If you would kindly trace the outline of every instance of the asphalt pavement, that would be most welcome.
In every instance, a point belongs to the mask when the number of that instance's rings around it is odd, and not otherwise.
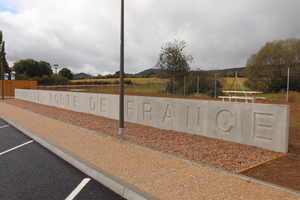
[[[123,199],[121,196],[115,193],[92,178],[83,173],[71,165],[18,130],[0,118],[0,200],[43,199],[69,199],[86,199],[119,200]]]

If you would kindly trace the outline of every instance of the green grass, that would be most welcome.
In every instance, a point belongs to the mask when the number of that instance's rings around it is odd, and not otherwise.
[[[165,88],[164,84],[143,84],[145,85],[139,84],[141,85],[137,85],[133,86],[135,85],[125,87],[125,92],[133,92],[150,93],[164,93]]]
[[[267,100],[282,101],[286,101],[286,96],[287,98],[286,94],[287,96],[286,92],[281,92],[277,93],[267,93],[259,94],[259,96],[264,97],[266,97]],[[298,92],[291,91],[290,93],[289,91],[289,95],[288,100],[290,102],[300,102],[300,93]]]

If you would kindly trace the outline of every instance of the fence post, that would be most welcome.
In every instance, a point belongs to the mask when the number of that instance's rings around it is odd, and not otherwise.
[[[288,75],[287,80],[287,91],[286,98],[286,102],[288,102],[289,94],[289,86],[290,72],[290,68],[288,68],[288,70],[287,77]]]
[[[197,97],[199,94],[199,75],[197,75]]]
[[[166,87],[165,78],[164,81],[164,94],[166,94]]]
[[[186,76],[184,76],[184,97],[186,94]]]
[[[173,96],[175,92],[175,79],[173,77]]]
[[[156,95],[158,92],[158,80],[156,78]]]
[[[217,73],[215,73],[215,91],[214,96],[215,100],[216,98],[217,94],[216,96],[217,92]]]

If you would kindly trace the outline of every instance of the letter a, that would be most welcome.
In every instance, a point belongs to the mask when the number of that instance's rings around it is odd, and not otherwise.
[[[166,118],[169,118],[171,121],[172,126],[173,124],[172,113],[170,107],[170,105],[167,105],[164,115],[162,123],[165,123]]]

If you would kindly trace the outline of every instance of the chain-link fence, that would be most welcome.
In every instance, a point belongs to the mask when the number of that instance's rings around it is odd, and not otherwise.
[[[299,93],[300,91],[300,68],[292,68],[287,70],[287,78],[286,95],[286,101],[291,102],[296,101],[300,101]]]
[[[186,96],[190,95],[202,97],[208,97],[217,98],[225,90],[233,90],[237,91],[246,90],[253,90],[252,88],[248,88],[245,83],[248,79],[245,77],[223,77],[218,73],[200,73],[198,74],[193,74],[175,79],[145,78],[126,78],[124,82],[125,84],[124,89],[126,93],[137,93],[160,94],[179,95]],[[117,79],[110,80],[110,79],[98,81],[98,80],[88,79],[90,80],[78,80],[75,82],[66,82],[62,83],[58,82],[57,85],[40,85],[38,89],[47,90],[70,91],[81,91],[105,93],[119,93],[119,80]],[[283,80],[284,82],[279,83],[281,88],[280,92],[265,92],[262,96],[268,99],[293,102],[294,101],[300,101],[300,69],[287,69],[286,74],[286,80]]]
[[[182,95],[196,95],[214,97],[221,92],[221,83],[223,80],[214,75],[210,77],[201,77],[199,74],[194,76],[188,76],[180,78],[176,80],[154,78],[150,79],[144,78],[131,78],[125,79],[125,92],[132,93],[140,93],[159,94]],[[57,85],[39,85],[38,89],[45,90],[72,91],[78,90],[92,92],[99,92],[103,93],[108,92],[119,92],[119,81],[115,80],[116,81],[103,81],[84,80],[75,82],[71,83],[63,83],[57,82]]]

